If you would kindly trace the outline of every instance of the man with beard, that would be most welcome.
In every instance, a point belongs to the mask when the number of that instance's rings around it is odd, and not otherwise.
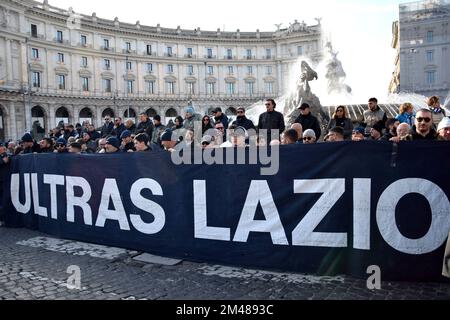
[[[52,139],[48,138],[44,138],[39,142],[40,152],[41,153],[53,153],[54,150],[53,143]]]
[[[436,131],[432,128],[433,124],[432,119],[432,112],[428,109],[422,109],[416,113],[415,126],[411,130],[410,135],[406,136],[404,140],[412,141],[419,140],[436,140],[437,136]]]

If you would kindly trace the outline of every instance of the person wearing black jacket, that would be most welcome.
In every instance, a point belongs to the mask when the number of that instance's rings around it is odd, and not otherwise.
[[[241,107],[240,106],[237,110],[237,116],[236,120],[232,123],[232,125],[236,125],[236,127],[242,127],[246,129],[247,130],[252,129],[256,130],[256,129],[252,121],[245,116],[245,108]]]
[[[110,116],[106,116],[104,120],[105,120],[105,122],[100,131],[101,131],[101,137],[104,138],[110,135],[111,135],[112,132],[114,128],[114,125],[112,121],[111,120]]]
[[[214,123],[220,122],[221,123],[222,123],[226,131],[228,129],[229,123],[228,118],[224,113],[223,115],[222,110],[219,106],[212,111],[212,112],[214,116]]]
[[[153,131],[153,122],[149,119],[148,115],[144,112],[140,114],[140,122],[137,127],[136,130],[135,134],[146,133],[148,137],[152,137]]]
[[[311,114],[309,104],[305,103],[304,103],[299,107],[300,111],[300,114],[294,122],[295,123],[299,123],[301,124],[304,131],[308,130],[306,129],[312,129],[315,133],[318,140],[321,135],[321,130],[319,122],[317,118]]]
[[[122,123],[122,119],[120,117],[116,117],[114,121],[114,127],[111,134],[114,136],[115,136],[119,139],[123,131],[127,130],[126,129],[125,125]]]
[[[276,105],[275,101],[272,99],[267,99],[265,103],[266,108],[267,112],[262,113],[259,118],[258,126],[258,130],[264,129],[267,130],[267,141],[269,142],[272,140],[270,131],[274,129],[279,131],[279,136],[284,132],[285,128],[284,118],[282,113],[275,111]]]

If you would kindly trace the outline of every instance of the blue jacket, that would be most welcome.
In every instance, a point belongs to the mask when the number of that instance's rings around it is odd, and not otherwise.
[[[406,113],[400,114],[394,119],[401,121],[399,122],[401,123],[406,123],[410,125],[412,127],[415,123],[415,114],[409,114],[405,112]]]

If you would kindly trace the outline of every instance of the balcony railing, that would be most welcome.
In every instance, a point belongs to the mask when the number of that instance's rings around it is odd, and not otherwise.
[[[101,50],[106,51],[113,52],[115,51],[114,48],[111,47],[101,46]]]
[[[256,59],[256,56],[245,55],[244,57],[243,55],[243,59],[249,60],[253,60]]]
[[[192,54],[185,54],[184,57],[187,58],[196,58],[196,55]]]
[[[53,41],[59,44],[68,45],[70,44],[69,40],[66,40],[55,38],[54,37]]]
[[[164,57],[168,57],[175,58],[177,55],[174,53],[166,53],[168,52],[164,53]]]
[[[226,60],[231,60],[236,59],[236,56],[225,55],[224,58]]]
[[[136,50],[127,49],[123,49],[122,52],[124,54],[136,54]]]
[[[205,55],[204,58],[209,59],[216,59],[216,56],[214,55]]]
[[[156,52],[154,52],[144,51],[144,55],[152,56],[156,56]]]

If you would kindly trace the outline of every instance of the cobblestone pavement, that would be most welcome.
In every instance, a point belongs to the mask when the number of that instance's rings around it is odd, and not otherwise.
[[[195,300],[301,300],[305,299],[312,300],[368,299],[372,300],[399,299],[450,299],[450,283],[419,283],[383,282],[380,290],[369,290],[366,286],[366,281],[344,276],[340,277],[319,277],[290,273],[279,273],[196,263],[186,261],[174,266],[141,263],[131,258],[138,252],[82,244],[69,241],[53,239],[41,233],[23,229],[8,229],[0,226],[0,300],[9,299],[51,299],[64,300],[68,299],[103,300],[137,299],[160,300],[184,299]],[[79,266],[81,273],[81,289],[69,289],[68,284],[68,266]]]

